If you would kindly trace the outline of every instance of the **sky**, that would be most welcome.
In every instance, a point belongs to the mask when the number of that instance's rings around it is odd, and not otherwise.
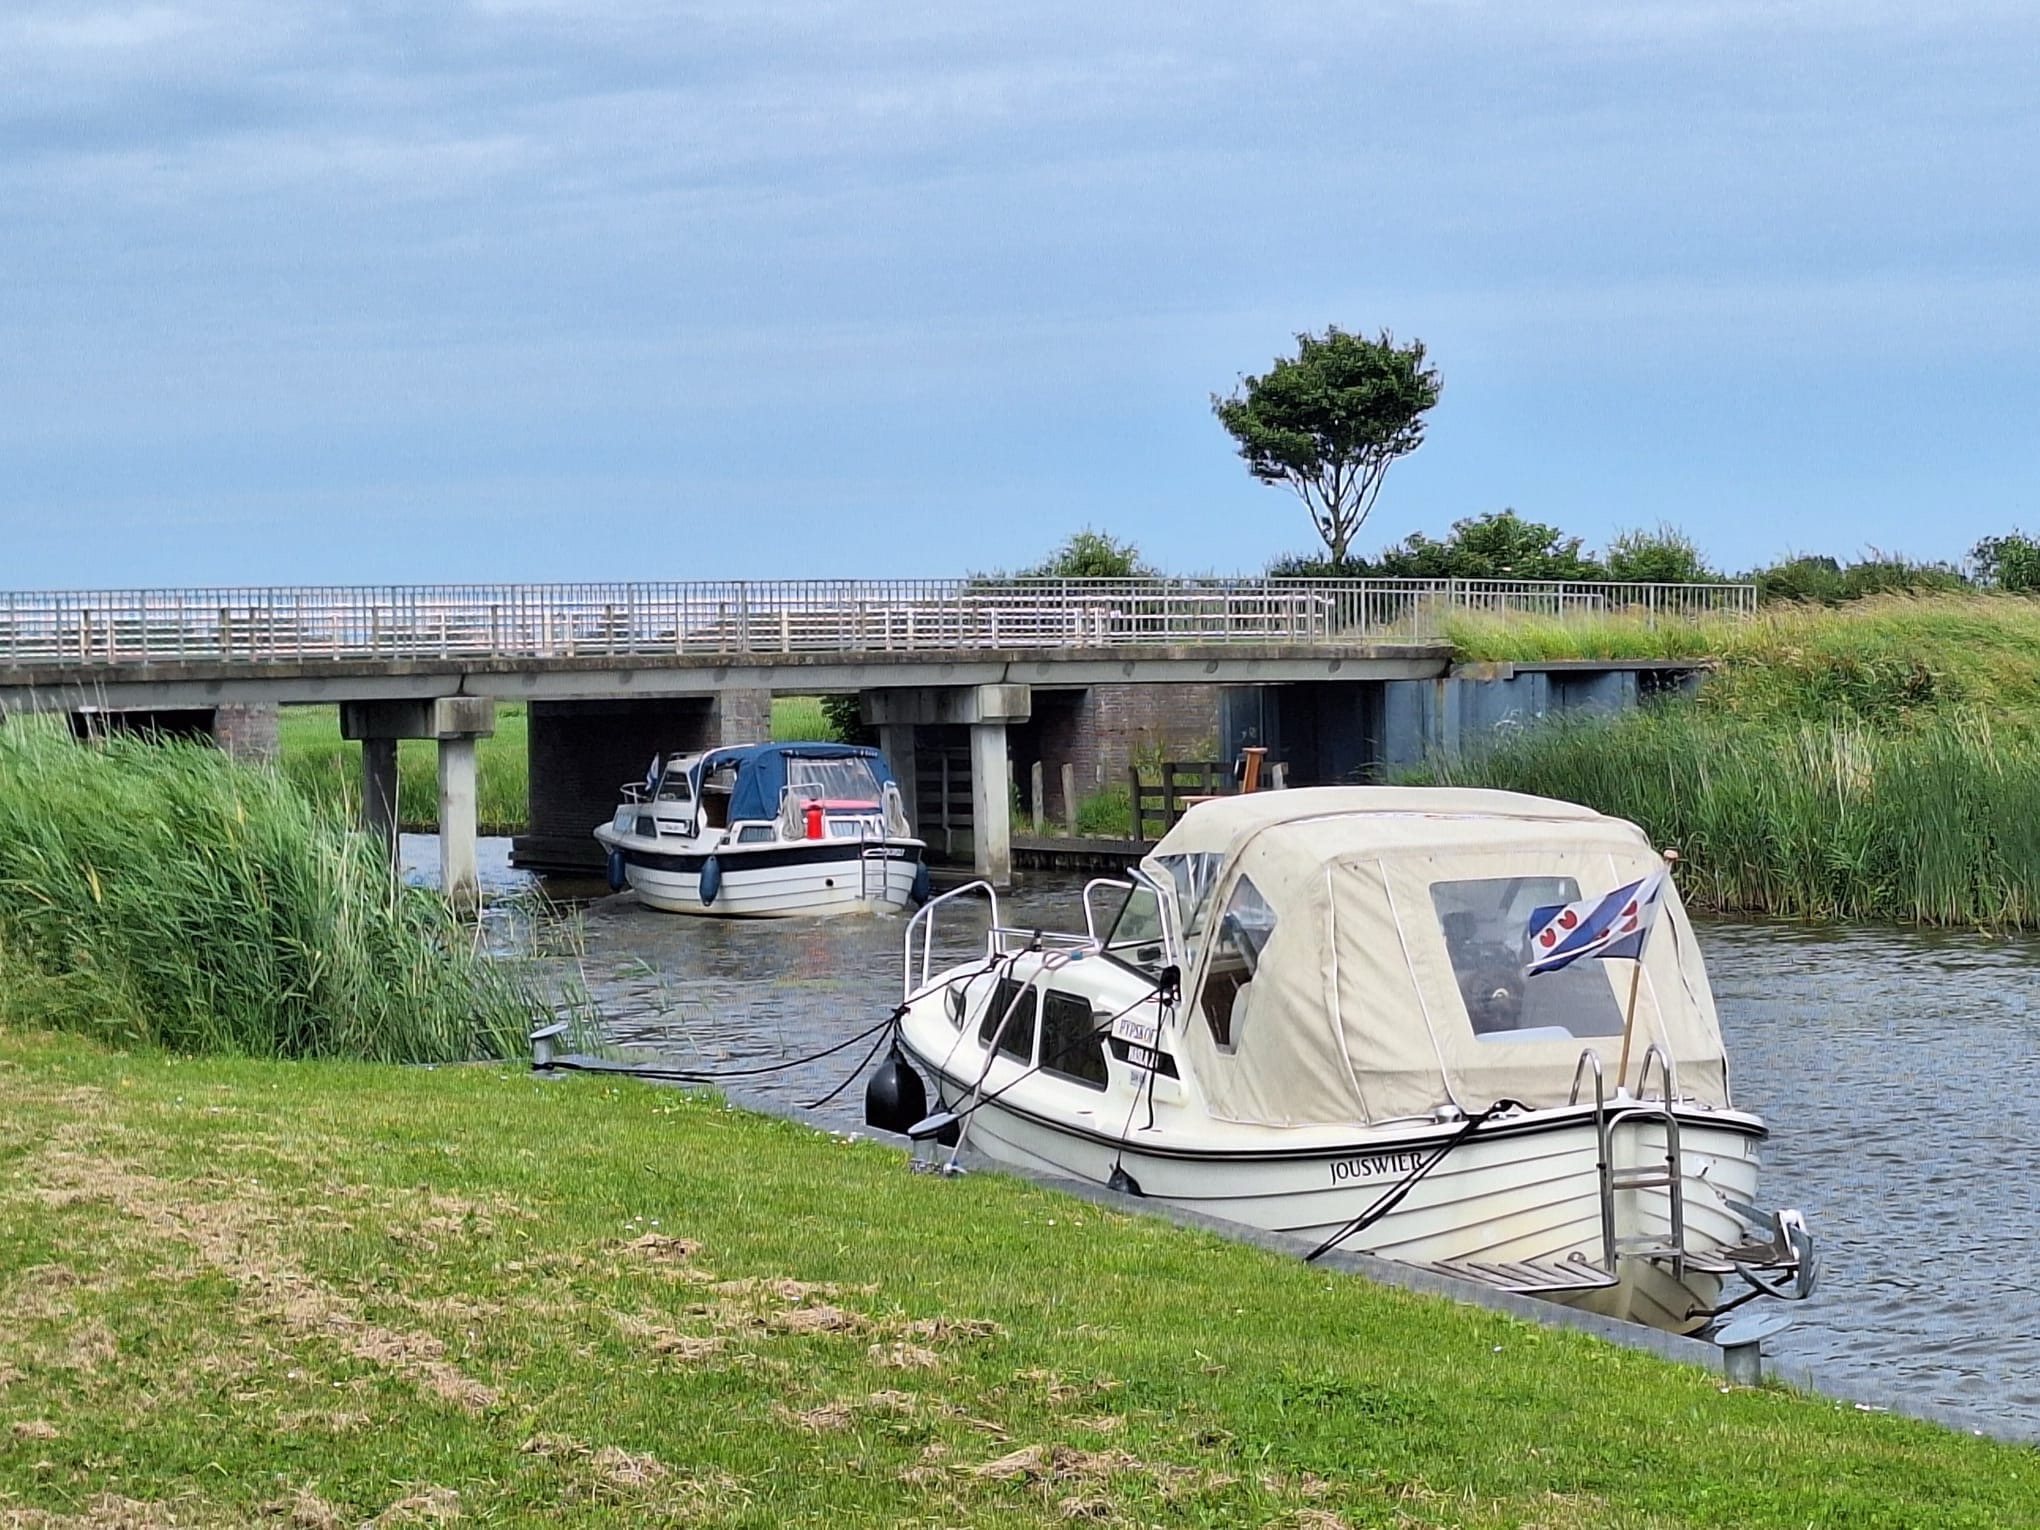
[[[1390,472],[1361,549],[1505,506],[1600,543],[1622,528],[1675,523],[1731,570],[1805,550],[1959,559],[1978,537],[2040,520],[2040,9],[2022,0],[1545,0],[1293,3],[659,3],[625,0],[8,0],[0,9],[0,588],[941,575],[1025,566],[1086,525],[1132,541],[1170,572],[1251,572],[1315,539],[1293,497],[1249,479],[1209,402],[1325,324],[1423,339],[1445,383],[1424,446]]]

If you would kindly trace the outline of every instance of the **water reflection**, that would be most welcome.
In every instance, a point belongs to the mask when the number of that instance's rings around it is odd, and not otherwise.
[[[1826,1259],[1823,1291],[1769,1347],[1839,1385],[1884,1390],[2032,1426],[2040,1422],[2040,1338],[2026,1317],[2040,1308],[2040,1184],[2016,1165],[2040,1135],[2040,940],[1714,923],[1701,931],[1728,1041],[1737,1098],[1771,1123],[1761,1200],[1804,1209]],[[806,1055],[871,1026],[899,1000],[902,918],[746,922],[680,919],[609,898],[584,909],[587,979],[607,1018],[609,1039],[645,1057],[695,1069],[737,1069]],[[808,1104],[845,1080],[864,1051],[862,1045],[807,1067],[743,1082],[742,1095]],[[1007,923],[1062,928],[1081,923],[1076,881],[1043,880],[1002,901]],[[484,888],[501,893],[524,880],[507,868],[507,841],[483,843]],[[862,1130],[860,1077],[824,1113],[847,1129]],[[941,963],[982,950],[982,923],[958,922]],[[425,877],[437,873],[433,841],[406,835],[406,861]]]

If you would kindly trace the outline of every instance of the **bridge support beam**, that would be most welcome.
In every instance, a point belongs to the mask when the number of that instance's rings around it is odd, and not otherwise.
[[[978,875],[1001,889],[1011,884],[1011,772],[1007,734],[1008,724],[1028,721],[1032,705],[1032,687],[1019,684],[988,684],[958,687],[923,687],[865,691],[861,697],[861,711],[866,721],[880,729],[882,744],[896,775],[908,783],[914,779],[913,743],[915,727],[968,727],[970,739],[971,829],[974,868]],[[904,751],[905,760],[893,754],[895,745]]]
[[[1002,721],[971,724],[972,832],[974,868],[979,876],[1001,890],[1011,885],[1011,783],[1006,724]]]
[[[442,891],[451,903],[465,911],[478,907],[475,739],[495,732],[495,702],[490,698],[454,697],[414,701],[342,702],[341,736],[363,743],[363,826],[382,837],[394,857],[396,845],[396,741],[406,738],[432,739],[438,746],[438,816]]]
[[[361,825],[364,831],[382,842],[386,861],[394,867],[398,851],[398,751],[396,738],[369,737],[361,740]]]

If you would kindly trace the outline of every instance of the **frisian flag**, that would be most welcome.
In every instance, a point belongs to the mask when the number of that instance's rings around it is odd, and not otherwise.
[[[1668,869],[1662,867],[1643,878],[1596,898],[1536,908],[1529,916],[1527,934],[1530,957],[1525,970],[1530,975],[1558,970],[1582,958],[1640,957],[1661,901]]]

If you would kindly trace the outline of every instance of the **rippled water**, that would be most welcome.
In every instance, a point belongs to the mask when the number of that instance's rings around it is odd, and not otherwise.
[[[2024,1164],[2040,1133],[2040,941],[1880,930],[1714,924],[1701,932],[1729,1046],[1736,1098],[1771,1124],[1760,1199],[1804,1209],[1825,1259],[1823,1290],[1767,1348],[1780,1359],[1810,1365],[1827,1385],[1887,1392],[2040,1429],[2040,1185]],[[609,1037],[641,1056],[703,1069],[736,1069],[804,1055],[873,1026],[899,998],[901,918],[745,922],[688,920],[605,899],[584,910],[588,979],[608,1018]],[[745,1081],[738,1093],[806,1105],[850,1076],[864,1045],[783,1075]],[[1080,928],[1076,881],[1046,880],[1001,901],[1006,923]],[[520,880],[506,868],[507,841],[485,842],[484,885],[500,890]],[[860,1076],[824,1112],[846,1128],[862,1129]],[[406,839],[406,862],[429,867],[432,841]],[[982,949],[982,932],[959,928],[953,958]]]

